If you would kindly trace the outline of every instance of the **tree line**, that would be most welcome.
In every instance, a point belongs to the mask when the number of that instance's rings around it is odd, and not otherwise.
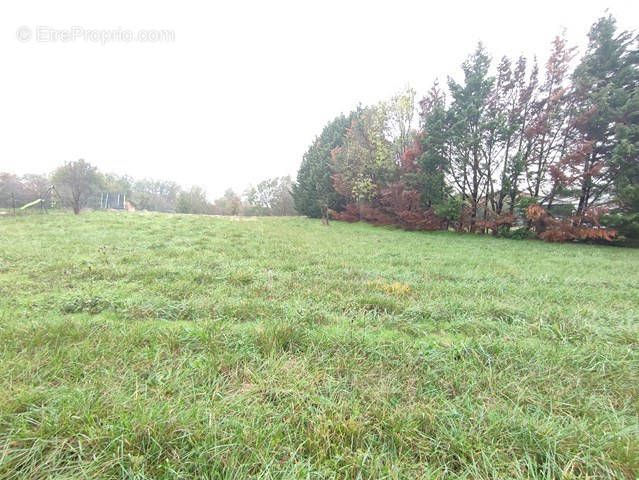
[[[416,92],[409,86],[387,101],[358,108],[329,122],[305,153],[292,191],[297,210],[305,215],[426,230],[447,229],[515,236],[538,236],[550,241],[583,240],[611,240],[614,236],[639,239],[639,38],[634,31],[619,31],[612,15],[597,19],[589,31],[587,49],[579,59],[563,33],[552,40],[550,54],[543,66],[522,56],[515,60],[505,57],[494,63],[481,42],[462,64],[460,82],[450,77],[444,86],[436,82],[423,98],[416,102]]]
[[[55,170],[50,175],[30,174],[20,176],[0,171],[0,208],[22,207],[38,200],[46,207],[67,207],[78,213],[85,208],[98,208],[100,204],[100,192],[108,192],[120,194],[134,209],[164,212],[223,215],[295,215],[292,193],[292,179],[288,176],[270,178],[250,187],[240,195],[230,189],[212,202],[208,201],[206,191],[197,185],[187,189],[172,181],[145,179],[135,179],[127,175],[119,175],[99,172],[97,168],[84,160],[69,161]]]

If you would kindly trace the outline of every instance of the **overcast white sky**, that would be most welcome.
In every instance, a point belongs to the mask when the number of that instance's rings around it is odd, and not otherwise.
[[[2,0],[0,14],[2,74],[0,78],[0,171],[19,173],[45,173],[67,160],[83,158],[105,171],[176,181],[186,186],[196,184],[206,188],[211,199],[230,187],[239,191],[263,178],[295,173],[305,150],[329,119],[358,105],[378,102],[408,83],[422,96],[436,77],[459,76],[459,65],[481,39],[496,60],[502,55],[537,54],[544,63],[553,37],[565,26],[570,42],[583,47],[589,26],[608,8],[622,28],[639,29],[639,1],[575,1],[369,1],[222,2],[110,0],[106,2]],[[172,30],[174,41],[94,41],[114,30]],[[74,28],[75,41],[45,41],[48,35],[43,27],[56,36]]]

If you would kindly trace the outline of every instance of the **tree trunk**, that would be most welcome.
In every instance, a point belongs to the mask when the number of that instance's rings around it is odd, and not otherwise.
[[[584,172],[581,184],[581,194],[579,200],[578,208],[576,213],[578,216],[583,214],[588,207],[588,200],[590,185],[590,175],[587,173],[590,168],[590,165],[594,163],[594,159],[595,153],[593,152],[591,157],[588,157],[584,163]]]

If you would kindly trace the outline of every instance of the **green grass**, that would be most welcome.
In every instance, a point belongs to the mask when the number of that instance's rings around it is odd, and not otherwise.
[[[447,233],[418,233],[334,222],[327,229],[318,221],[296,218],[238,219],[155,214],[100,213],[76,216],[56,214],[0,218],[0,478],[154,478],[635,478],[639,473],[639,251],[587,245],[563,245]]]

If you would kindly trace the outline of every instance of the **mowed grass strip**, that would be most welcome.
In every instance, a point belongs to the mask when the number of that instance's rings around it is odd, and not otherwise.
[[[77,216],[56,214],[0,219],[0,479],[59,478],[628,478],[639,476],[639,251],[621,248],[508,240],[443,232],[421,233],[334,222],[327,229],[319,221],[297,218],[240,219],[157,214],[96,212]]]

